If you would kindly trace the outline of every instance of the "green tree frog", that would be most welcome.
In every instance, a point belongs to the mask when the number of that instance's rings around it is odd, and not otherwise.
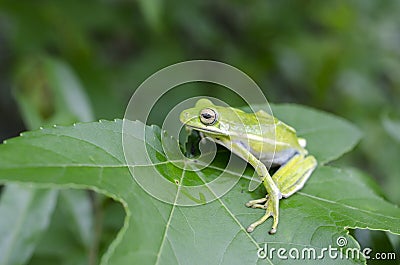
[[[255,170],[267,192],[264,198],[248,201],[246,207],[266,209],[266,213],[257,221],[249,225],[246,231],[251,232],[259,225],[272,216],[273,220],[272,228],[268,233],[275,234],[279,220],[279,200],[290,196],[302,188],[318,164],[315,157],[307,154],[305,139],[297,137],[296,130],[261,110],[251,114],[235,108],[214,105],[209,99],[199,99],[194,108],[187,109],[181,112],[180,117],[181,122],[189,129],[198,131],[202,138],[207,138],[225,147],[249,163]],[[271,176],[267,170],[270,165],[280,166],[278,170]]]

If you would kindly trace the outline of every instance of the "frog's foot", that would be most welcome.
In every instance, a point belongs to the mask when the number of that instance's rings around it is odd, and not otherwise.
[[[279,199],[273,200],[267,196],[266,197],[256,200],[249,201],[246,205],[247,207],[264,209],[267,211],[266,212],[263,217],[262,217],[257,221],[253,223],[247,228],[247,232],[252,232],[258,226],[265,222],[268,218],[272,216],[273,218],[273,222],[272,229],[268,232],[273,235],[276,231],[278,223],[279,217]]]

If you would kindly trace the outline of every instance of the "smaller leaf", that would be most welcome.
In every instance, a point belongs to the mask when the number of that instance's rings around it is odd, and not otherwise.
[[[49,57],[41,56],[41,57],[26,58],[17,70],[13,92],[17,100],[24,121],[28,128],[33,129],[40,126],[58,124],[69,124],[78,121],[90,121],[94,119],[89,101],[79,80],[73,71],[66,63]]]
[[[90,202],[88,198],[88,191],[82,190],[65,190],[60,192],[59,199],[60,206],[64,211],[64,213],[69,221],[67,224],[70,228],[71,232],[75,234],[76,238],[79,238],[87,250],[89,249],[93,242],[92,241],[93,222],[92,209]]]
[[[70,213],[67,213],[65,207],[63,207],[64,203],[58,203],[53,212],[50,224],[44,233],[41,239],[38,243],[32,256],[29,260],[29,265],[55,264],[70,265],[68,264],[80,265],[89,264],[88,250],[83,247],[79,237],[78,238],[74,232],[71,232],[71,225],[70,224],[74,222],[71,218]],[[61,192],[68,192],[72,190],[61,190]]]
[[[139,0],[138,2],[140,6],[142,12],[147,22],[154,30],[159,31],[160,31],[162,26],[161,19],[161,15],[163,8],[163,1],[159,0]]]
[[[30,257],[43,231],[46,230],[51,218],[50,214],[53,210],[57,199],[57,190],[41,190],[41,192],[36,192],[39,190],[30,187],[14,184],[8,184],[1,198],[0,211],[0,264],[24,264]]]
[[[388,134],[395,140],[399,143],[400,143],[400,120],[396,120],[392,119],[387,115],[384,115],[382,118],[383,127]]]
[[[94,119],[89,102],[83,88],[78,79],[66,63],[44,56],[27,57],[17,70],[17,74],[15,79],[14,94],[16,98],[23,118],[27,127],[31,129],[50,124],[70,123],[78,121],[88,121]],[[61,193],[61,201],[65,204],[59,204],[71,218],[71,222],[66,222],[66,226],[72,226],[71,230],[81,242],[87,252],[91,243],[90,234],[92,230],[90,227],[92,222],[90,204],[87,196],[81,196],[86,193],[82,191],[67,190]],[[26,186],[21,187],[21,192],[18,187],[15,183],[12,188],[13,192],[13,198],[24,197],[28,192],[36,209],[47,208],[48,201],[40,201],[35,199],[52,192],[45,189],[37,189],[30,187],[30,192]],[[24,226],[20,232],[28,237],[35,235],[39,238],[38,232],[45,233],[47,227],[40,227],[37,231],[34,226]],[[46,212],[48,219],[44,214],[40,217],[44,220],[49,219],[53,214],[53,210]],[[14,212],[14,219],[18,219],[31,214],[27,212],[22,212],[22,216],[18,216]],[[26,246],[29,249],[34,247],[38,240],[34,240],[31,244]],[[8,237],[12,230],[7,230],[1,236]],[[27,249],[22,249],[25,245],[21,245],[21,249],[14,251],[23,252],[27,252]],[[26,206],[32,203],[28,201],[25,201]],[[55,192],[53,197],[58,198]],[[3,202],[4,201],[0,201],[0,208]],[[36,211],[33,207],[31,211]],[[30,220],[34,222],[37,220]]]

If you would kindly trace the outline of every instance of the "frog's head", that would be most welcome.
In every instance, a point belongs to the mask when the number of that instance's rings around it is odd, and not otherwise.
[[[210,100],[206,99],[199,99],[194,108],[187,109],[181,112],[180,117],[180,121],[188,127],[196,130],[208,133],[214,134],[225,135],[229,135],[230,129],[232,122],[236,124],[240,122],[240,117],[238,116],[238,112],[243,112],[239,110],[227,107],[217,106],[213,104]]]

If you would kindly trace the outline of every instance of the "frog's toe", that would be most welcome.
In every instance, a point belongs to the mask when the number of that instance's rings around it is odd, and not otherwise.
[[[272,228],[269,232],[269,234],[273,234],[276,233],[277,226],[278,224],[279,208],[279,200],[273,200],[270,198],[266,197],[258,200],[249,201],[250,205],[249,207],[256,208],[261,208],[266,210],[265,214],[258,220],[250,225],[247,229],[247,232],[252,232],[258,226],[265,222],[269,217],[273,217],[273,223]],[[265,202],[261,205],[260,202]]]
[[[252,200],[251,200],[245,204],[247,206],[245,207],[254,208],[260,208],[264,209],[266,208],[262,208],[265,206],[268,199],[267,200],[267,196],[265,197],[260,199]]]
[[[271,231],[270,229],[269,234],[271,234],[271,235],[276,233],[277,229],[276,231],[276,228],[271,228]]]
[[[267,209],[267,205],[265,204],[254,204],[250,206],[248,206],[249,208],[258,209],[256,208],[261,209]]]
[[[267,209],[266,212],[260,219],[248,226],[247,231],[248,233],[253,232],[255,228],[265,222],[269,217],[274,216],[272,212],[268,209],[268,205],[267,207],[266,205],[264,209]],[[271,228],[273,229],[269,232],[270,234],[276,232],[276,228]]]

